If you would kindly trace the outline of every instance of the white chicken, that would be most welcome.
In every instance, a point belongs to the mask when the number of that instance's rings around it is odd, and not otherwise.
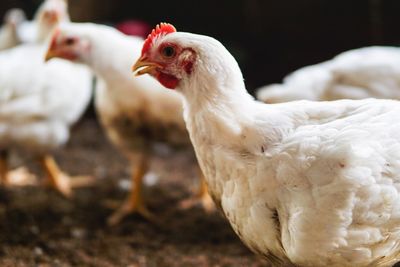
[[[6,15],[4,24],[0,30],[0,51],[14,47],[22,43],[32,43],[43,42],[48,37],[48,33],[51,32],[52,28],[57,24],[55,20],[65,21],[69,20],[69,16],[67,12],[67,4],[66,0],[45,0],[39,7],[34,16],[34,21],[27,21],[24,12],[20,9],[11,9]]]
[[[17,28],[26,20],[25,13],[20,9],[10,9],[6,14],[4,18],[4,23],[0,29],[0,51],[3,50],[11,48],[19,44],[20,42],[20,37],[19,39]]]
[[[48,52],[48,58],[59,57],[88,65],[99,78],[95,96],[95,106],[101,122],[110,140],[124,153],[131,163],[132,173],[132,190],[125,202],[109,219],[109,224],[114,225],[127,215],[136,212],[149,219],[153,217],[147,208],[142,195],[142,179],[148,170],[154,147],[155,142],[166,143],[173,146],[192,147],[189,138],[182,115],[182,106],[181,97],[176,93],[167,91],[155,81],[149,77],[144,77],[140,79],[133,79],[130,67],[133,60],[139,58],[143,39],[136,37],[127,36],[108,26],[86,23],[75,23],[60,27],[54,36]],[[211,210],[213,204],[206,190],[205,184],[201,183],[198,199],[207,210]]]
[[[69,134],[69,128],[80,116],[87,106],[91,96],[91,74],[87,68],[60,59],[45,65],[44,61],[47,44],[43,41],[36,44],[27,44],[11,49],[0,52],[0,181],[4,184],[12,184],[11,179],[13,172],[9,170],[7,160],[8,151],[18,147],[38,157],[50,181],[50,185],[63,194],[67,196],[71,194],[71,188],[81,182],[87,181],[87,176],[77,180],[71,180],[69,176],[61,172],[50,154],[52,150],[58,148],[68,140]],[[39,19],[38,31],[45,35],[45,28],[51,33],[51,29],[61,20],[66,18],[62,15],[68,11],[60,10],[55,5],[54,9],[48,8]],[[66,10],[66,4],[62,7]]]
[[[343,99],[361,99],[369,97],[387,99],[400,99],[400,48],[392,47],[381,47],[377,46],[357,49],[348,51],[340,54],[331,60],[318,64],[302,68],[296,71],[284,78],[283,84],[274,84],[263,87],[257,90],[257,98],[268,103],[278,103],[304,99],[308,100],[323,101]]]
[[[42,4],[39,7],[35,14],[33,22],[23,23],[18,29],[19,34],[22,43],[35,43],[42,42],[46,41],[50,34],[58,24],[58,22],[63,22],[71,20],[68,13],[68,5],[67,0],[44,0]]]
[[[299,101],[269,105],[255,101],[247,92],[239,66],[233,57],[220,42],[210,37],[175,31],[172,25],[160,24],[146,42],[141,57],[132,68],[140,75],[149,73],[160,82],[181,93],[184,97],[184,118],[211,195],[218,204],[238,235],[249,248],[263,256],[276,266],[334,266],[339,267],[390,266],[399,260],[400,246],[400,154],[400,102],[391,100],[345,100],[325,102]]]

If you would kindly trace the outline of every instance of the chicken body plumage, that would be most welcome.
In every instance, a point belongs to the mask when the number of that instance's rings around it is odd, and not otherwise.
[[[91,76],[89,71],[84,67],[72,64],[66,61],[56,60],[45,65],[44,58],[46,46],[33,44],[25,45],[0,53],[0,147],[4,149],[19,146],[31,152],[40,153],[54,149],[65,143],[68,139],[70,126],[77,121],[87,106],[91,96]]]
[[[265,257],[275,266],[353,266],[390,266],[399,260],[400,224],[400,152],[399,121],[400,103],[392,100],[344,100],[328,102],[299,101],[288,103],[268,105],[257,102],[247,93],[239,66],[229,52],[216,39],[194,34],[177,32],[162,34],[162,26],[156,29],[149,48],[135,66],[161,66],[160,71],[179,79],[177,90],[184,95],[184,116],[190,136],[213,198],[219,205],[235,231],[245,244],[255,252]],[[174,47],[177,51],[174,59],[160,60],[164,47]],[[190,72],[175,66],[184,66],[188,58],[194,59]]]
[[[20,44],[20,39],[18,34],[18,30],[17,30],[20,25],[25,22],[26,18],[25,19],[25,14],[22,10],[18,9],[10,9],[6,14],[4,19],[4,23],[0,29],[0,51],[3,50],[11,48],[19,44]]]
[[[0,51],[3,50],[11,48],[19,44],[19,39],[13,25],[4,24],[0,29]]]
[[[398,258],[400,234],[399,177],[399,153],[400,139],[396,136],[400,126],[396,118],[400,111],[399,102],[366,100],[360,103],[345,101],[331,103],[297,102],[290,105],[263,107],[250,116],[250,122],[245,119],[236,125],[234,131],[221,136],[221,123],[233,124],[238,122],[217,118],[217,122],[204,123],[214,116],[192,116],[188,124],[193,137],[193,141],[206,177],[210,177],[209,184],[211,193],[220,205],[236,232],[251,249],[277,263],[292,262],[300,266],[366,266],[372,262],[378,263],[383,255],[394,261]],[[229,110],[237,114],[238,110]]]
[[[318,64],[302,68],[285,77],[282,84],[274,84],[263,87],[257,90],[257,98],[265,102],[272,103],[278,103],[303,99],[319,101],[345,99],[362,99],[367,98],[400,99],[400,49],[395,47],[381,47],[377,46],[357,49],[348,51],[340,54],[331,60]]]

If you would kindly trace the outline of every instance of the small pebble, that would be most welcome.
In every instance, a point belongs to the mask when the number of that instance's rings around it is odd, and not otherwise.
[[[36,235],[40,234],[40,229],[37,227],[39,226],[33,225],[30,227],[31,234],[32,233]]]
[[[144,180],[144,184],[147,186],[153,186],[157,184],[159,180],[159,176],[154,173],[150,173],[152,172],[146,174],[143,180]]]
[[[81,228],[73,228],[71,231],[72,238],[73,237],[79,239],[81,239],[85,237],[87,232],[86,231],[85,229]]]
[[[42,248],[39,247],[35,247],[34,250],[34,254],[37,256],[42,256],[43,255],[43,251]]]
[[[131,184],[132,184],[130,180],[128,179],[122,179],[124,180],[120,180],[118,184],[118,186],[121,190],[125,191],[129,191],[131,188]]]

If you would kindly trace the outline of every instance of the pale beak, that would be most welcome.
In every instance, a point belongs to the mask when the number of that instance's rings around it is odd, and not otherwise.
[[[45,62],[47,62],[53,58],[57,57],[57,54],[55,53],[50,49],[49,49],[46,54],[45,57]]]
[[[55,29],[52,35],[51,39],[50,44],[48,47],[45,57],[45,62],[47,62],[51,59],[59,56],[57,52],[56,53],[57,47],[57,39],[60,34],[60,30],[59,29]]]
[[[132,67],[132,72],[136,72],[135,75],[135,76],[139,76],[147,73],[149,74],[153,74],[155,69],[162,67],[160,66],[162,65],[153,62],[147,61],[143,58],[140,58]]]

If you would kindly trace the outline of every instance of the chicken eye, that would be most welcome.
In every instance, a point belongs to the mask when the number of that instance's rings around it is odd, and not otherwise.
[[[175,56],[176,52],[175,53],[175,48],[171,46],[167,46],[162,49],[162,55],[167,58],[171,58]]]
[[[75,39],[73,38],[68,38],[65,40],[65,44],[68,46],[70,46],[74,44],[75,43]]]

